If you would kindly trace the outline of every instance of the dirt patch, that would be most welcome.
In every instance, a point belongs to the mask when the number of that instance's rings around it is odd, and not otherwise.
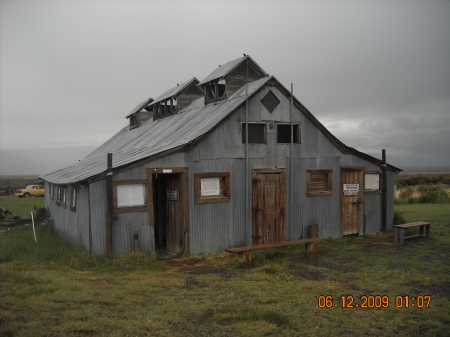
[[[417,295],[433,295],[438,296],[444,298],[450,298],[450,283],[445,283],[440,285],[424,286],[423,286],[418,283],[414,282],[411,282],[404,284],[412,288],[412,294]]]
[[[305,279],[311,281],[320,281],[326,279],[326,275],[325,277],[321,272],[313,270],[299,266],[291,264],[288,268],[294,271],[297,276]]]
[[[193,275],[218,274],[225,279],[229,279],[233,277],[236,277],[237,275],[234,271],[229,269],[222,266],[198,266],[200,267],[195,267],[191,268],[188,272],[188,274]]]
[[[185,284],[182,288],[182,289],[189,290],[193,290],[199,288],[204,288],[209,287],[209,284],[205,283],[201,283],[196,279],[193,277],[188,277]]]
[[[164,264],[171,266],[176,266],[189,265],[193,265],[197,262],[190,260],[166,260],[168,261],[163,261]]]

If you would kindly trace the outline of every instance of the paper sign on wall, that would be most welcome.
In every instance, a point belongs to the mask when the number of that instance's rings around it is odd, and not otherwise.
[[[176,201],[178,200],[178,191],[174,190],[167,190],[167,200]]]
[[[359,193],[359,184],[343,184],[343,190],[344,196],[351,196],[358,195]]]
[[[201,179],[201,196],[221,195],[220,194],[220,179],[218,178],[210,178],[206,179]]]
[[[139,185],[117,185],[116,191],[117,193],[117,207],[145,206],[145,185]]]

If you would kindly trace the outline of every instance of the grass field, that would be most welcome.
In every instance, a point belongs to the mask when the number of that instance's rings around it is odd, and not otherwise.
[[[396,206],[396,210],[408,221],[427,220],[432,222],[430,238],[408,240],[404,246],[393,245],[392,233],[363,237],[350,237],[339,240],[326,240],[320,244],[318,258],[305,258],[303,247],[254,252],[254,268],[240,269],[235,255],[220,253],[168,261],[157,261],[138,251],[110,261],[104,257],[91,257],[57,239],[47,227],[37,227],[38,245],[34,241],[30,226],[15,227],[0,236],[0,336],[369,336],[449,336],[450,316],[450,204],[410,204]],[[29,200],[17,199],[9,205],[9,210],[18,213],[14,207],[26,209],[42,197]],[[353,298],[353,307],[342,308],[342,301],[349,305]],[[6,201],[0,198],[0,205]],[[361,307],[365,303],[369,308]]]

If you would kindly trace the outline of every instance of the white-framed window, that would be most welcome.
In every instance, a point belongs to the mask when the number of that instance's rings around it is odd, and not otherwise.
[[[76,212],[76,208],[77,202],[78,191],[74,185],[71,190],[71,195],[70,210]]]
[[[380,184],[380,178],[381,172],[377,171],[366,171],[365,174],[365,193],[367,194],[374,193],[372,194],[381,193]]]

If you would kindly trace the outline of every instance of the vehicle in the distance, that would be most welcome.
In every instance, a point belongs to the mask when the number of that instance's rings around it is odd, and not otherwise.
[[[15,191],[15,195],[19,197],[19,198],[40,197],[44,197],[45,193],[45,189],[40,187],[39,185],[28,185],[27,187],[23,189],[19,189]]]

